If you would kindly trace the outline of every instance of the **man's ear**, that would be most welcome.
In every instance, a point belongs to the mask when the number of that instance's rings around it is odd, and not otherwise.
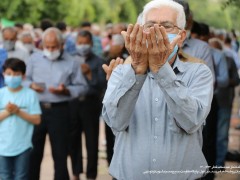
[[[181,37],[179,41],[178,42],[178,47],[180,47],[181,48],[185,39],[186,39],[186,30],[181,30],[179,33],[179,34]]]

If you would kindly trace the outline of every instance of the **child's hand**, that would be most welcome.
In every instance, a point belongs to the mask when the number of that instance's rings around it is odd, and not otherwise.
[[[12,114],[15,114],[19,112],[19,107],[16,105],[9,102],[5,108],[6,110]]]

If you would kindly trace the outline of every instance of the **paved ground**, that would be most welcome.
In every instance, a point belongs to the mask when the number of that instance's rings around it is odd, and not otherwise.
[[[105,149],[104,140],[105,140],[104,133],[104,125],[102,121],[101,120],[100,127],[100,135],[99,139],[100,141],[99,150],[99,164],[98,168],[99,174],[97,180],[111,180],[111,178],[108,174],[108,169],[107,165]],[[229,149],[234,150],[240,150],[240,132],[239,130],[235,130],[234,127],[238,124],[240,124],[240,120],[237,115],[238,111],[238,106],[236,101],[235,103],[233,113],[231,121],[230,137],[229,142]],[[42,165],[41,174],[41,180],[52,180],[53,178],[53,162],[51,156],[51,151],[48,139],[47,142],[45,149],[44,157]],[[234,167],[233,171],[235,171],[235,173],[229,173],[217,174],[215,180],[240,180],[240,165],[239,163],[231,162],[227,162],[226,166],[229,166]],[[86,151],[84,150],[84,163],[86,166]],[[81,175],[81,180],[85,180],[86,178],[84,174]],[[71,170],[69,158],[68,160],[69,170],[70,168]],[[236,172],[238,169],[239,173]],[[235,168],[238,167],[239,165],[239,168]]]

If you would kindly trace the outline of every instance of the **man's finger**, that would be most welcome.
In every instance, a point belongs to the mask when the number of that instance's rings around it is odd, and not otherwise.
[[[143,32],[143,34],[141,44],[142,49],[145,50],[147,49],[146,40],[147,42],[147,34]]]
[[[116,60],[115,65],[114,63],[113,71],[119,64],[123,64],[123,58],[122,60],[119,56]]]
[[[122,33],[124,38],[125,36],[125,46],[128,50],[130,46],[130,34],[131,34],[133,29],[133,25],[131,24],[129,24],[127,30],[126,34],[124,30]]]
[[[137,34],[139,30],[139,24],[135,24],[133,29],[130,35],[130,50],[134,50],[136,45],[136,42]]]
[[[152,26],[150,29],[150,38],[152,43],[152,47],[153,49],[157,48],[157,43],[155,30]]]
[[[151,39],[151,36],[149,32],[148,34],[146,34],[147,39],[148,49],[152,49],[153,47]]]
[[[107,74],[108,68],[109,67],[105,64],[103,64],[102,67],[105,73]]]
[[[170,43],[168,37],[168,36],[164,27],[160,27],[160,31],[161,31],[163,37],[163,41],[166,48],[170,51],[171,49]]]
[[[112,70],[116,61],[115,59],[112,59],[109,65],[109,69]]]
[[[136,39],[137,46],[140,46],[142,41],[143,33],[143,27],[141,26],[139,26],[139,29],[137,34]]]
[[[155,24],[154,27],[155,32],[157,37],[156,36],[157,42],[157,44],[160,51],[162,52],[166,49],[166,45],[165,47],[163,36],[161,30],[163,27],[160,27],[159,29],[159,25]]]

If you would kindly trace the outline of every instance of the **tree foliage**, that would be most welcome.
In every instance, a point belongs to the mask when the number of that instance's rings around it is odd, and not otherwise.
[[[78,26],[80,22],[85,21],[97,22],[102,24],[109,21],[114,22],[128,22],[135,23],[139,13],[143,10],[143,6],[150,0],[0,0],[0,18],[6,18],[18,22],[28,22],[36,24],[42,19],[47,18],[51,19],[55,22],[64,20],[68,24],[74,26]],[[194,14],[194,18],[199,21],[207,23],[212,26],[219,28],[225,28],[229,29],[234,28],[240,30],[240,24],[238,22],[240,18],[240,0],[203,0],[199,1],[193,0],[187,0]]]

